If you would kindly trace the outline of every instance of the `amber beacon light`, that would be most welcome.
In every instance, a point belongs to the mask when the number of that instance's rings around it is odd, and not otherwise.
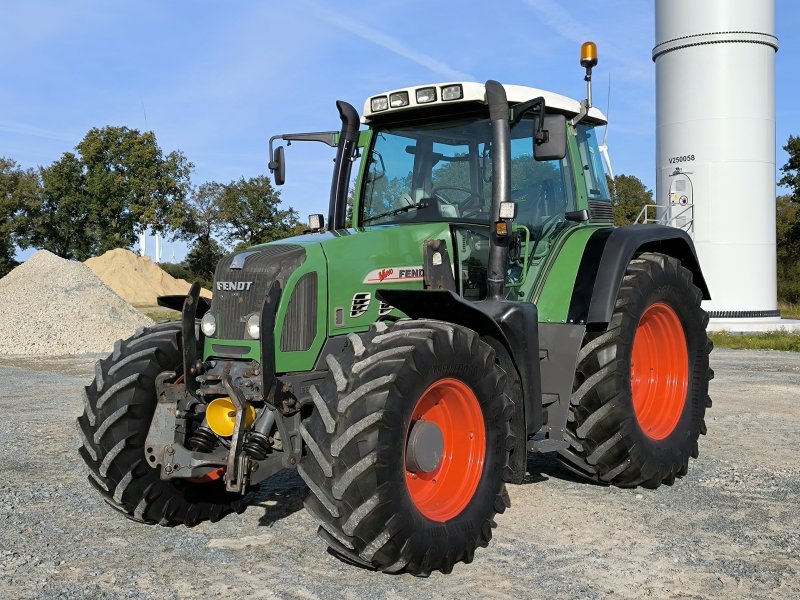
[[[581,45],[580,54],[580,65],[585,68],[590,69],[598,64],[597,51],[597,47],[595,43],[588,40]]]

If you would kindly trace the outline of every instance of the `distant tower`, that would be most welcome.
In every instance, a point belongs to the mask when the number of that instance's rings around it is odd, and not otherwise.
[[[143,232],[139,234],[139,253],[142,257],[146,256],[146,232]]]
[[[775,172],[775,54],[779,45],[774,33],[774,0],[656,0],[656,45],[652,54],[656,69],[657,161],[657,201],[660,215],[671,224],[684,227],[692,233],[712,300],[703,304],[712,317],[730,319],[773,318],[778,316],[776,293]]]
[[[162,256],[162,239],[160,233],[155,233],[155,254],[154,259],[156,263],[160,263]]]

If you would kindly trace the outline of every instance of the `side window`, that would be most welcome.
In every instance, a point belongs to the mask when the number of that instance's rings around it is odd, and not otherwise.
[[[567,160],[536,161],[533,156],[531,137],[525,137],[511,140],[511,176],[512,198],[518,205],[517,222],[531,229],[549,222],[563,220],[566,212],[574,209],[575,204],[573,187],[571,181]]]
[[[609,201],[610,197],[605,177],[602,159],[598,146],[595,128],[579,124],[577,128],[577,136],[578,148],[589,200]]]
[[[363,197],[365,202],[364,213],[367,217],[385,213],[398,208],[408,203],[412,189],[412,176],[414,169],[414,154],[408,150],[413,150],[417,140],[388,133],[378,133],[380,141],[370,153],[366,173],[366,182]]]

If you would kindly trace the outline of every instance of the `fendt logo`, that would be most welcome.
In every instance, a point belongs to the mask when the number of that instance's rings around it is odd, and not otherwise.
[[[223,281],[217,281],[216,284],[216,289],[220,291],[249,291],[252,285],[252,281],[237,282]]]

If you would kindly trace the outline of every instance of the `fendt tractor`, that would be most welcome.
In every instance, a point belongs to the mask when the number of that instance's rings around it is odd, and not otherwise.
[[[353,106],[339,100],[340,131],[274,135],[269,144],[269,167],[278,186],[285,180],[285,145],[295,141],[321,141],[337,149],[327,218],[312,214],[306,234],[233,252],[218,263],[210,303],[194,283],[187,296],[162,297],[159,304],[183,311],[179,321],[160,323],[117,343],[111,355],[98,363],[78,424],[89,480],[109,504],[136,522],[191,526],[245,509],[245,494],[281,470],[294,468],[310,490],[304,503],[333,554],[353,564],[392,573],[447,572],[490,542],[495,515],[510,507],[506,484],[524,482],[528,452],[554,452],[566,468],[601,485],[659,487],[685,475],[705,427],[711,346],[701,301],[710,297],[690,237],[680,229],[656,225],[613,226],[612,207],[596,136],[605,116],[591,105],[591,72],[597,62],[595,45],[587,42],[580,53],[588,92],[583,102],[525,86],[452,82],[398,89],[367,98],[361,119]]]

